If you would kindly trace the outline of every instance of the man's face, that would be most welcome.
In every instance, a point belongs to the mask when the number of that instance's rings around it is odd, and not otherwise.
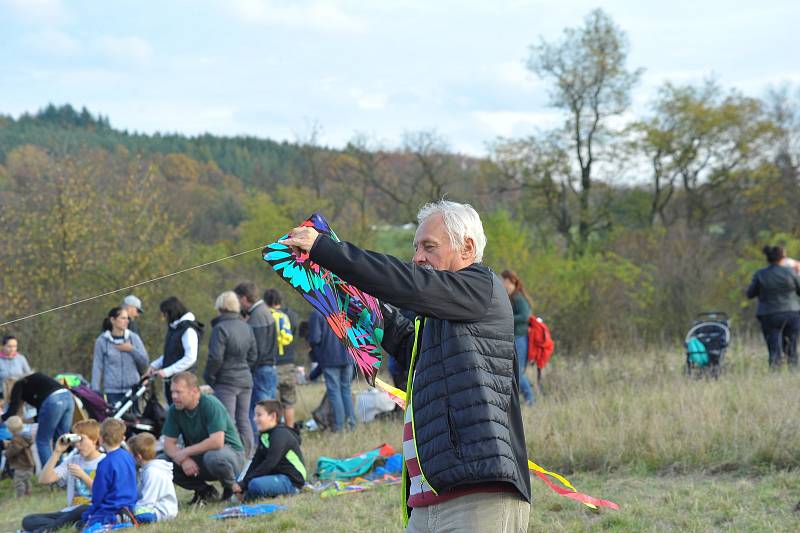
[[[242,295],[237,295],[242,310],[247,311],[249,310],[252,304],[246,296]]]
[[[415,251],[412,262],[420,266],[425,266],[437,270],[457,271],[470,265],[473,261],[473,254],[453,248],[443,218],[442,214],[434,214],[425,219],[417,229],[413,243]],[[468,238],[468,243],[473,242]]]
[[[138,317],[139,315],[139,311],[136,307],[132,306],[126,306],[126,308],[128,315],[130,319],[134,319]]]
[[[195,408],[199,402],[200,394],[199,388],[195,387],[189,387],[184,381],[173,381],[171,384],[171,396],[176,409],[182,410],[185,409],[191,410]]]

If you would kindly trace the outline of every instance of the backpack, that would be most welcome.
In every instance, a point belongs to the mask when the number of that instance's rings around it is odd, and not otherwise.
[[[351,479],[365,474],[371,470],[378,461],[383,462],[387,458],[395,454],[393,447],[387,444],[382,444],[379,447],[351,457],[343,459],[321,456],[317,459],[317,476],[321,479],[339,480],[344,479]]]
[[[84,385],[80,385],[69,390],[73,395],[80,399],[89,417],[101,422],[112,415],[111,408],[101,395]]]
[[[290,320],[287,314],[277,308],[269,308],[276,323],[277,343],[278,345],[279,357],[283,356],[285,347],[293,342],[293,337]]]
[[[709,361],[709,356],[705,345],[696,337],[692,337],[687,344],[688,359],[691,364],[697,367],[704,367],[708,365]]]
[[[531,315],[529,319],[528,334],[528,347],[527,360],[530,362],[536,362],[537,368],[540,370],[546,366],[554,350],[554,343],[549,329],[541,318]]]

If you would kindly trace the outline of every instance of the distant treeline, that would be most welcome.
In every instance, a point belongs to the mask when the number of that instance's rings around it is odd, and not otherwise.
[[[485,262],[496,270],[511,268],[521,275],[534,299],[534,311],[550,323],[560,354],[601,353],[610,344],[667,342],[679,349],[686,326],[696,311],[725,310],[734,317],[735,333],[755,328],[752,305],[741,291],[763,260],[758,251],[766,243],[785,243],[790,256],[800,256],[800,104],[789,88],[771,91],[760,100],[708,81],[698,85],[664,85],[645,114],[623,124],[616,118],[626,113],[640,71],[626,68],[626,35],[600,10],[590,13],[582,27],[566,30],[562,39],[532,46],[528,67],[552,85],[553,105],[564,112],[564,126],[525,138],[494,140],[487,158],[468,157],[451,152],[446,139],[434,131],[408,132],[401,147],[388,148],[361,134],[340,150],[319,145],[317,128],[305,139],[281,143],[250,137],[147,135],[113,129],[110,119],[69,105],[53,106],[16,118],[0,115],[0,322],[269,242],[317,209],[325,214],[343,239],[408,258],[412,232],[403,229],[424,202],[446,197],[471,203],[481,212],[489,239]],[[144,338],[154,356],[160,353],[164,326],[155,315],[159,300],[177,294],[207,323],[213,316],[212,298],[243,279],[285,289],[255,254],[137,289],[145,303]],[[68,367],[85,370],[103,315],[123,294],[7,327],[20,336],[21,346],[43,368]],[[302,315],[309,309],[291,295],[290,301]]]

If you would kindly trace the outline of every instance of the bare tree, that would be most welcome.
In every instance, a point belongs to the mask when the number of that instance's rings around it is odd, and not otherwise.
[[[630,104],[630,91],[640,77],[641,69],[630,71],[625,66],[629,48],[626,35],[603,10],[596,9],[587,16],[583,27],[565,29],[562,40],[550,43],[542,39],[538,45],[531,46],[528,68],[540,76],[553,82],[551,93],[552,105],[566,111],[568,116],[565,126],[570,150],[574,156],[580,176],[578,181],[577,252],[583,252],[593,231],[606,223],[591,205],[594,166],[601,157],[602,148],[609,142],[609,119],[626,111]]]
[[[321,199],[322,195],[323,184],[325,177],[326,155],[319,143],[319,138],[322,132],[322,127],[317,120],[313,121],[307,134],[303,137],[297,135],[297,143],[300,149],[304,165],[302,172],[303,179],[305,183],[310,184],[314,191],[317,200]]]

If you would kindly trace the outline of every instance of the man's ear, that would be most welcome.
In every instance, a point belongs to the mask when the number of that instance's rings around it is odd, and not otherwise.
[[[465,260],[474,257],[476,253],[475,244],[474,240],[470,237],[467,237],[465,240],[461,250],[461,258]]]

